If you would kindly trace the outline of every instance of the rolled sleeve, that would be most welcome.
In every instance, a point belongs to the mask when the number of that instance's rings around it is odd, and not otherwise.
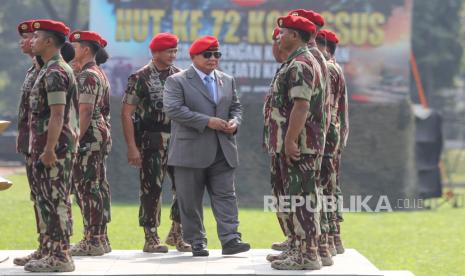
[[[96,95],[90,94],[81,94],[79,97],[79,103],[88,104],[93,104],[95,103]]]
[[[56,91],[52,92],[48,92],[47,95],[48,104],[50,105],[61,104],[65,105],[66,103],[66,92],[64,91]]]

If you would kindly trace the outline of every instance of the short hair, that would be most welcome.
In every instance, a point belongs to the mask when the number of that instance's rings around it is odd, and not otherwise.
[[[60,48],[63,46],[66,41],[66,37],[63,33],[55,31],[49,30],[44,30],[52,39],[55,46],[55,47]]]
[[[336,43],[329,41],[327,41],[326,43],[327,49],[328,47],[329,52],[332,56],[334,55],[337,47]]]
[[[311,37],[311,33],[310,32],[306,32],[302,30],[294,29],[290,29],[298,33],[300,38],[303,42],[307,43],[309,42]]]

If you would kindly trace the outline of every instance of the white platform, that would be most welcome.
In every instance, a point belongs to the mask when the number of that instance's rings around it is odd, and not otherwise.
[[[62,275],[242,275],[349,275],[376,275],[409,276],[414,275],[407,271],[381,271],[356,250],[347,248],[346,253],[333,257],[334,265],[330,267],[325,267],[317,271],[281,271],[272,269],[264,257],[268,254],[277,252],[270,250],[256,249],[248,252],[232,256],[222,256],[220,250],[210,250],[210,256],[193,258],[190,253],[181,253],[174,251],[164,254],[154,254],[144,253],[139,250],[116,250],[104,256],[96,257],[74,257],[76,271],[69,273],[58,273]],[[7,256],[8,260],[0,264],[0,275],[32,275],[39,274],[26,272],[22,267],[14,265],[12,261],[14,257],[23,256],[32,252],[25,250],[0,251],[0,260]]]

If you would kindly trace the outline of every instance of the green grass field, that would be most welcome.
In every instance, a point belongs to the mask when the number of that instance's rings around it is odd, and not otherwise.
[[[410,270],[416,275],[465,275],[465,240],[464,236],[465,222],[465,209],[454,209],[447,205],[433,211],[404,212],[371,214],[361,213],[346,214],[343,226],[343,237],[346,247],[356,249],[362,253],[380,269],[385,270]],[[26,179],[23,175],[8,177],[15,183],[11,189],[0,193],[0,249],[32,249],[36,247],[36,238],[33,214]],[[143,230],[137,225],[138,205],[113,204],[112,209],[113,219],[109,227],[110,240],[114,249],[141,249],[143,245]],[[266,213],[259,209],[240,209],[240,230],[243,235],[243,239],[251,243],[253,248],[268,248],[272,242],[283,239],[274,213]],[[209,243],[209,248],[221,248],[216,235],[215,223],[210,209],[205,209],[205,219]],[[74,204],[73,212],[75,220],[73,242],[78,241],[82,235],[82,224],[79,209]],[[165,237],[169,229],[169,208],[165,207],[162,211],[162,225],[159,231],[161,237]]]

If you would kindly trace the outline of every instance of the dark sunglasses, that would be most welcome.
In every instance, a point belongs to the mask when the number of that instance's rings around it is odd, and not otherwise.
[[[222,55],[222,53],[218,51],[206,51],[202,53],[202,56],[207,59],[211,58],[213,54],[213,56],[217,59],[220,59]]]

